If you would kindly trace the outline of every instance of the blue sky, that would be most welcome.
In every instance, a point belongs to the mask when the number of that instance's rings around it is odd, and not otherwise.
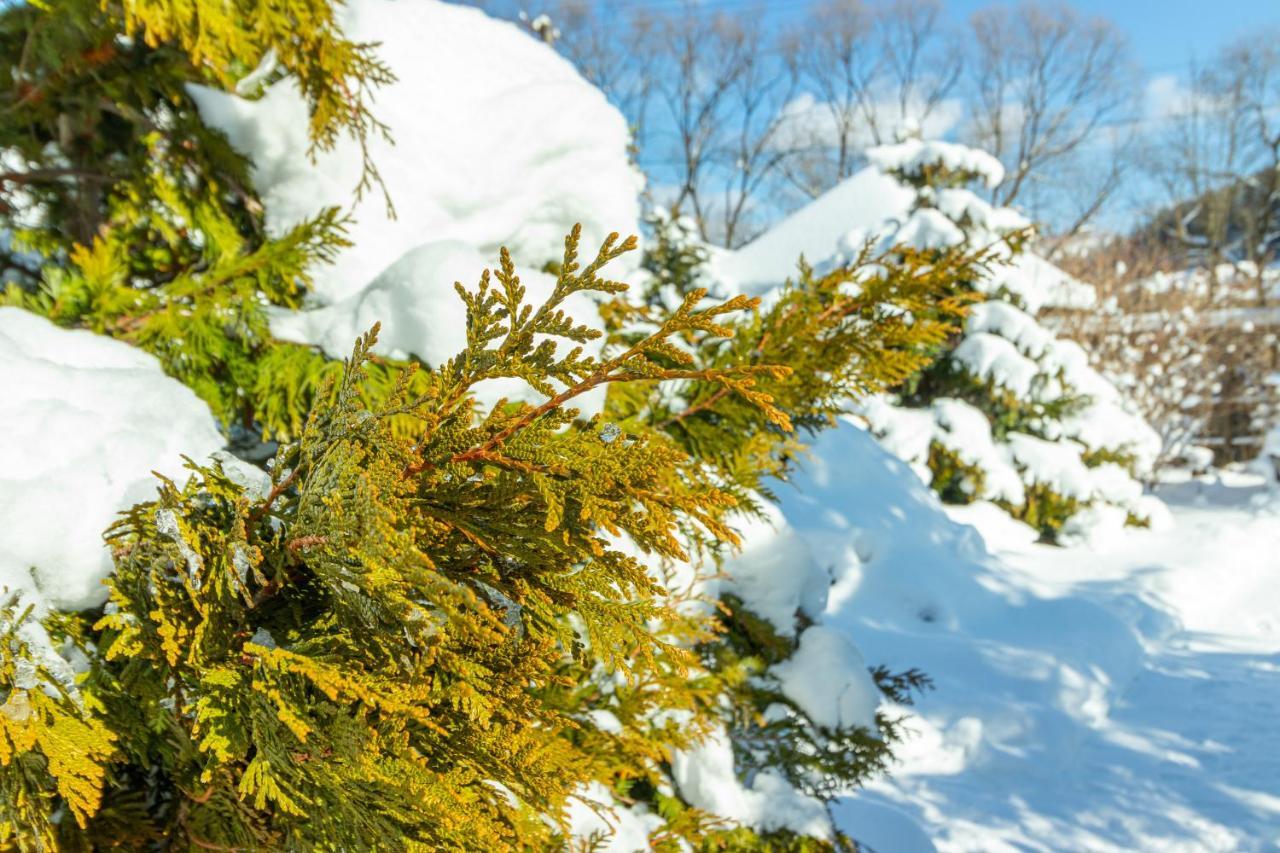
[[[1235,38],[1268,26],[1280,27],[1280,0],[1126,0],[1072,0],[1071,5],[1083,12],[1110,18],[1128,36],[1137,61],[1151,74],[1180,73],[1193,57],[1204,58]],[[977,9],[990,5],[986,0],[947,0],[946,7],[958,18],[964,18]]]

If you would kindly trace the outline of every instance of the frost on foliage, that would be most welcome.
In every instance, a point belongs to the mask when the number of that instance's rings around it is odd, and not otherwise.
[[[106,597],[101,582],[112,566],[101,536],[118,512],[151,495],[155,489],[154,471],[182,480],[182,454],[201,459],[225,444],[206,405],[182,384],[163,375],[155,358],[120,342],[83,331],[65,331],[35,315],[13,307],[0,309],[0,461],[0,584],[53,606],[75,609],[96,605]]]
[[[748,786],[739,780],[735,771],[732,744],[723,730],[719,730],[690,750],[677,752],[671,760],[672,776],[682,796],[693,806],[744,825],[763,830],[789,829],[800,834],[823,838],[831,837],[832,830],[826,809],[821,802],[797,791],[779,775],[771,771],[759,772]]]
[[[262,198],[269,230],[277,234],[333,205],[353,211],[347,235],[352,245],[339,253],[334,264],[315,269],[314,313],[278,317],[274,328],[284,338],[320,345],[333,357],[342,357],[372,316],[381,319],[385,351],[416,354],[433,365],[454,352],[463,333],[462,308],[452,287],[459,277],[467,284],[502,245],[508,247],[523,277],[562,256],[564,235],[576,221],[583,224],[586,243],[594,244],[610,232],[638,233],[640,175],[628,161],[629,131],[622,115],[564,59],[513,24],[492,20],[479,11],[443,3],[354,0],[341,8],[346,34],[356,42],[378,42],[377,55],[397,74],[397,81],[374,91],[371,110],[395,142],[372,138],[369,153],[384,180],[396,213],[392,219],[379,192],[353,198],[363,169],[362,151],[351,139],[309,160],[306,105],[289,79],[273,85],[256,101],[199,87],[190,89],[205,121],[225,131],[234,146],[252,158],[254,183]]]

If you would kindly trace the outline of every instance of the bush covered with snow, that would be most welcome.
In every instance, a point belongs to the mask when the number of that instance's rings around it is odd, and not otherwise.
[[[1000,164],[986,154],[954,144],[912,139],[868,151],[869,166],[731,256],[712,258],[711,268],[728,286],[765,294],[790,274],[788,254],[821,268],[833,267],[871,241],[883,250],[897,245],[928,253],[957,245],[988,247],[995,253],[990,273],[972,282],[972,290],[984,300],[972,307],[962,332],[934,364],[895,397],[860,403],[860,411],[876,434],[951,501],[994,500],[1053,539],[1072,515],[1097,503],[1118,506],[1135,523],[1145,518],[1141,485],[1132,478],[1149,473],[1160,451],[1160,439],[1130,408],[1113,385],[1093,369],[1078,344],[1058,338],[1034,317],[1044,307],[1080,309],[1093,304],[1093,290],[1023,248],[1030,223],[1013,209],[994,207],[965,186],[976,181],[989,185],[1000,180]]]

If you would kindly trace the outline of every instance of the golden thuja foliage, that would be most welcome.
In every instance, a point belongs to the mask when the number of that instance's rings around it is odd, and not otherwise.
[[[182,3],[171,0],[102,0],[102,9],[122,22],[125,35],[140,35],[149,47],[174,44],[186,52],[192,65],[214,83],[228,90],[253,67],[247,63],[273,62],[294,80],[310,107],[310,136],[314,147],[329,148],[346,132],[362,143],[364,172],[357,194],[378,180],[376,167],[369,156],[366,141],[371,134],[386,134],[386,127],[373,116],[367,102],[373,89],[394,79],[390,69],[376,57],[375,45],[351,42],[342,32],[336,15],[339,4],[328,0],[295,0],[289,3],[266,3],[255,0],[191,0]]]
[[[0,770],[3,791],[27,778],[19,846],[54,837],[68,850],[92,847],[105,837],[117,845],[249,850],[553,848],[561,844],[565,804],[586,782],[601,782],[625,801],[647,803],[667,820],[654,844],[813,849],[814,839],[726,828],[665,792],[666,761],[718,724],[754,746],[740,756],[745,769],[765,761],[820,797],[884,767],[897,722],[884,717],[878,730],[822,731],[793,714],[782,724],[764,722],[765,706],[787,701],[764,671],[790,648],[733,601],[713,620],[693,616],[660,580],[659,565],[698,559],[735,546],[734,513],[749,511],[763,476],[741,460],[784,472],[797,424],[818,428],[844,394],[896,380],[957,310],[937,265],[891,270],[872,262],[817,278],[807,269],[768,312],[744,296],[700,309],[704,293],[693,289],[670,310],[644,309],[645,330],[614,334],[599,356],[583,349],[602,332],[565,314],[562,303],[580,291],[618,298],[627,285],[601,277],[602,267],[635,244],[610,237],[591,262],[580,263],[575,229],[548,299],[532,305],[508,257],[460,295],[467,307],[467,347],[436,371],[407,371],[382,403],[371,408],[363,391],[376,329],[362,340],[293,442],[278,450],[268,483],[254,489],[218,466],[192,463],[189,483],[162,482],[158,499],[132,508],[108,534],[116,562],[105,611],[65,620],[58,633],[89,659],[73,706],[62,702],[58,724],[84,726],[80,758]],[[500,403],[479,413],[471,396],[477,382],[519,377],[543,395],[540,403]],[[809,378],[770,360],[772,354],[818,359],[844,357]],[[571,404],[602,385],[611,389],[604,415],[583,419]],[[876,675],[886,693],[901,699],[918,677]],[[53,820],[64,804],[78,820]]]

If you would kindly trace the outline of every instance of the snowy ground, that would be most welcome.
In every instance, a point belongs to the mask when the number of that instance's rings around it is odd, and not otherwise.
[[[1246,475],[1165,485],[1160,493],[1173,510],[1174,525],[1164,531],[1132,531],[1092,545],[1060,549],[1030,544],[1005,515],[971,508],[957,514],[984,530],[957,523],[901,464],[850,423],[819,440],[809,466],[783,498],[783,512],[834,576],[835,585],[823,621],[846,628],[871,662],[920,667],[935,676],[938,690],[924,695],[911,722],[915,732],[894,775],[837,807],[842,826],[880,853],[922,850],[1280,850],[1280,749],[1274,709],[1280,701],[1280,498]]]

